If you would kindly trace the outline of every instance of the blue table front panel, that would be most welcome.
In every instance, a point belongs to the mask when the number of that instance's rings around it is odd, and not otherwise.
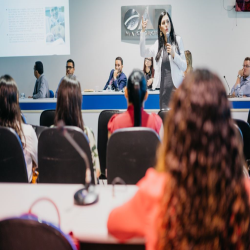
[[[127,107],[127,102],[124,95],[83,95],[82,110],[89,110],[122,109],[126,109]],[[56,103],[54,102],[45,102],[41,103],[41,102],[36,103],[34,99],[34,102],[25,103],[20,103],[20,106],[21,110],[37,110],[56,109]],[[147,100],[145,103],[145,109],[159,109],[159,95],[155,94],[151,94],[153,95],[149,95]]]

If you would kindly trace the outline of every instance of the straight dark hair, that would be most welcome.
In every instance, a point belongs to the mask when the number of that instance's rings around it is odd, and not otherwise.
[[[167,15],[170,21],[171,27],[170,35],[171,43],[172,45],[173,43],[176,47],[178,54],[180,54],[180,51],[179,46],[176,39],[176,36],[174,28],[171,17],[170,16],[168,12],[164,11],[160,14],[158,21],[158,52],[155,58],[156,62],[158,62],[160,58],[165,42],[165,38],[164,35],[160,36],[160,32],[161,32],[159,27],[161,24],[162,18],[166,15]]]
[[[84,125],[81,112],[82,100],[81,87],[79,81],[72,79],[70,79],[67,75],[62,81],[60,85],[58,90],[58,94],[56,110],[55,121],[55,126],[61,120],[66,124],[64,125],[72,126],[76,126],[84,130]]]
[[[128,96],[129,102],[133,104],[134,108],[134,127],[142,126],[141,125],[141,109],[144,98],[147,91],[147,86],[145,77],[143,72],[139,70],[134,70],[130,75],[128,79],[127,86]]]
[[[152,78],[154,78],[154,68],[153,57],[151,57],[151,61],[152,63],[150,69]],[[146,73],[146,67],[145,63],[146,57],[144,60],[143,72]]]
[[[0,77],[0,126],[7,127],[14,129],[20,138],[20,139],[22,143],[24,149],[25,147],[25,137],[23,132],[22,127],[21,113],[18,100],[18,91],[17,86],[15,81],[11,76],[7,75],[4,75]]]

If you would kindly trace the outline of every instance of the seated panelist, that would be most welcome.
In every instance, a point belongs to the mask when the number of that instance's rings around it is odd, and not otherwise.
[[[72,59],[68,59],[70,60],[67,60],[66,65],[66,76],[73,75],[71,76],[76,76],[74,75],[75,69],[75,64],[73,60]],[[64,78],[64,76],[60,79],[55,95],[56,98],[57,96],[59,87]]]
[[[104,88],[105,91],[109,85],[111,85],[111,89],[114,90],[121,90],[125,87],[127,83],[127,79],[126,75],[122,72],[123,66],[123,60],[121,57],[117,57],[115,60],[115,69],[113,69],[111,70],[109,78]]]
[[[28,97],[29,98],[37,99],[42,98],[48,98],[50,97],[49,86],[48,82],[44,75],[43,63],[40,61],[36,61],[34,67],[34,76],[35,76],[37,80],[36,80],[34,88],[33,95]]]
[[[234,97],[240,95],[240,93],[245,97],[250,97],[250,57],[246,57],[243,63],[243,68],[240,70],[239,70],[236,82],[231,91],[231,93]]]
[[[163,127],[161,118],[157,114],[153,113],[149,114],[143,110],[143,105],[146,100],[148,96],[146,79],[143,72],[139,70],[134,70],[129,77],[127,85],[125,89],[125,96],[127,100],[128,106],[127,111],[121,114],[116,114],[112,116],[108,124],[108,137],[110,137],[113,132],[118,129],[130,127],[147,127],[152,129],[159,134],[162,139],[163,135]]]

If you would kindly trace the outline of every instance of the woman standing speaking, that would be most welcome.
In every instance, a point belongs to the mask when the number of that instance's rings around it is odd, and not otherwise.
[[[175,35],[174,27],[170,15],[165,11],[160,14],[158,22],[158,40],[150,47],[146,49],[145,42],[145,32],[147,24],[147,19],[145,22],[142,17],[142,30],[140,36],[140,53],[142,57],[155,57],[156,64],[155,67],[155,75],[153,85],[153,89],[160,87],[160,109],[164,109],[168,108],[169,101],[173,90],[179,87],[182,82],[184,76],[183,72],[186,70],[187,66],[184,52],[184,48],[183,43],[181,37]]]

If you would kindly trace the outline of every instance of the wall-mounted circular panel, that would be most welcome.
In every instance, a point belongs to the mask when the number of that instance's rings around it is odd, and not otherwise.
[[[125,27],[129,30],[135,30],[137,27],[140,21],[140,16],[138,12],[134,9],[129,9],[125,14],[124,19],[124,23]]]

